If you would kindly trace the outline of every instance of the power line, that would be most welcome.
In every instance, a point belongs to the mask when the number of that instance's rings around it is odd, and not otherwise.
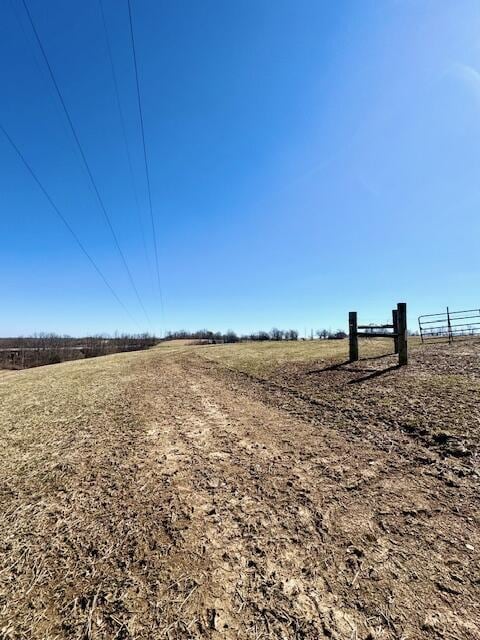
[[[0,122],[0,129],[12,147],[15,151],[30,174],[62,222],[68,230],[81,250],[90,262],[111,293],[133,322],[137,325],[137,322],[117,294],[93,258],[83,244],[68,221],[59,209],[49,194],[20,150],[2,124]]]
[[[78,148],[98,201],[114,241],[116,247],[128,276],[131,285],[142,309],[149,324],[151,323],[130,270],[124,254],[119,243],[111,221],[96,183],[89,165],[63,97],[58,85],[47,55],[32,18],[26,0],[22,0],[26,13],[50,75],[52,81]]]
[[[134,176],[132,159],[126,131],[126,126],[124,114],[121,104],[118,82],[114,64],[112,50],[104,11],[103,0],[98,0],[105,36],[106,45],[107,49],[117,104],[127,159],[132,189],[136,205],[142,241],[147,267],[151,276],[151,263],[148,254],[145,234],[142,219],[139,200]]]
[[[162,314],[163,314],[163,299],[160,276],[158,254],[157,239],[153,212],[148,161],[147,157],[144,126],[138,72],[136,52],[134,35],[132,17],[131,4],[130,0],[128,0],[129,19],[131,39],[135,73],[137,96],[140,119],[145,169],[148,193],[149,207],[152,232],[154,244],[156,268],[157,277]]]

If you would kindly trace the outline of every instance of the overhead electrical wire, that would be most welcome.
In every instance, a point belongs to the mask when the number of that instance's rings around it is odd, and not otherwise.
[[[0,129],[36,183],[59,218],[72,236],[83,253],[87,258],[93,267],[113,296],[133,322],[138,326],[137,322],[105,276],[96,262],[85,247],[72,227],[53,200],[49,193],[43,185],[19,148],[1,123],[0,124]]]
[[[61,104],[82,159],[94,191],[117,250],[126,271],[128,278],[149,325],[151,323],[127,262],[126,258],[120,246],[119,242],[109,215],[107,211],[86,157],[64,99],[57,82],[45,50],[28,7],[26,0],[22,0],[26,13],[45,62],[51,79]]]
[[[134,175],[132,158],[126,130],[126,126],[124,114],[121,104],[119,88],[117,76],[113,59],[113,54],[104,11],[103,0],[98,0],[102,21],[105,37],[106,45],[114,87],[116,100],[123,137],[126,154],[130,177],[132,191],[134,196],[139,223],[141,237],[145,255],[146,265],[151,275],[151,263],[148,254],[147,246],[144,228],[142,220],[141,211]]]
[[[149,168],[146,148],[145,133],[142,106],[139,82],[137,60],[131,8],[131,2],[128,0],[129,21],[130,27],[131,40],[135,73],[137,96],[141,128],[143,151],[147,186],[151,226],[154,245],[156,270],[162,315],[164,312],[163,297],[161,284],[159,264],[156,230],[153,212]]]

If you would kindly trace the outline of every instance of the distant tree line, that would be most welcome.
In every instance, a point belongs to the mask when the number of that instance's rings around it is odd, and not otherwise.
[[[224,333],[220,332],[215,332],[205,329],[194,331],[181,330],[167,332],[164,340],[184,339],[202,342],[208,342],[213,344],[232,343],[247,341],[259,341],[298,340],[298,331],[292,329],[288,330],[281,330],[274,327],[270,332],[260,331],[253,333],[240,335],[231,330]]]
[[[184,339],[215,344],[222,343],[232,343],[248,341],[295,341],[299,339],[299,332],[293,329],[283,330],[275,327],[268,331],[259,331],[247,334],[238,334],[230,330],[225,333],[219,332],[215,332],[205,329],[194,331],[183,330],[167,332],[164,340]],[[314,335],[319,339],[342,339],[348,336],[343,330],[332,331],[324,329],[320,329],[310,333],[310,339],[314,339]]]
[[[51,333],[40,333],[32,336],[11,338],[0,338],[0,368],[15,369],[20,369],[59,363],[64,361],[95,357],[120,352],[147,349],[158,342],[156,337],[147,333],[139,334],[122,334],[113,336],[103,335],[88,336],[79,338]]]

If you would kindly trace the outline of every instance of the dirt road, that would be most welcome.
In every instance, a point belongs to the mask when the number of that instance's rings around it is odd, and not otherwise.
[[[321,405],[309,402],[302,390],[293,397],[220,366],[190,347],[113,356],[23,372],[0,379],[1,493],[0,638],[125,638],[336,638],[347,639],[480,638],[480,543],[477,475],[462,471],[424,443],[405,436],[363,437],[360,429],[339,428]],[[375,420],[374,414],[365,416],[364,433]]]

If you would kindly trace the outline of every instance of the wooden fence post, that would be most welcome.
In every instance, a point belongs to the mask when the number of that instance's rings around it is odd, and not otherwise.
[[[450,318],[449,308],[447,305],[447,314],[448,334],[448,340],[450,344],[453,340],[453,336]]]
[[[392,315],[393,333],[398,334],[398,313],[397,309],[393,309],[392,311]],[[397,354],[399,353],[398,342],[398,335],[396,336],[394,338],[394,353]]]
[[[358,347],[357,324],[357,312],[351,311],[349,314],[349,358],[351,362],[358,360]]]
[[[400,366],[408,364],[407,334],[407,320],[406,303],[398,303],[397,308],[397,317],[398,339],[398,346],[399,364]]]

